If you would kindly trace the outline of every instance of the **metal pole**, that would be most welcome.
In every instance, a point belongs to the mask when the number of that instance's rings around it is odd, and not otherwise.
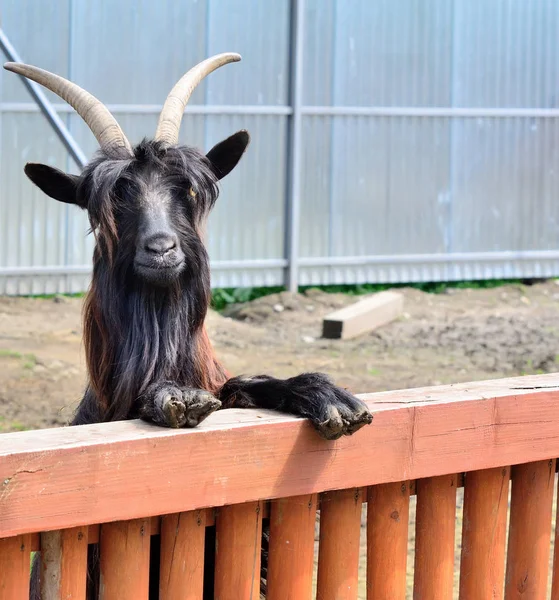
[[[301,178],[300,174],[301,158],[303,83],[303,55],[304,33],[304,0],[291,0],[291,44],[290,77],[290,102],[292,109],[292,115],[290,119],[288,154],[288,180],[286,204],[287,205],[286,218],[287,223],[286,252],[288,263],[286,275],[286,286],[290,292],[297,292],[298,288],[299,233],[300,225],[300,196]]]
[[[52,105],[44,93],[39,85],[25,77],[21,76],[21,79],[47,119],[49,123],[72,157],[79,167],[82,168],[88,163],[86,156],[54,109]],[[1,28],[0,29],[0,48],[10,62],[23,62],[15,49]]]

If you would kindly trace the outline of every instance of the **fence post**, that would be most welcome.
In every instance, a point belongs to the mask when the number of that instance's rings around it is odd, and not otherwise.
[[[361,517],[363,494],[361,489],[346,489],[326,493],[322,496],[320,511],[320,532],[317,586],[317,600],[357,600],[358,593]]]
[[[415,572],[414,577],[414,600],[451,600],[453,596],[453,580],[456,502],[456,475],[445,475],[417,480]]]
[[[30,556],[30,535],[22,535],[18,536],[5,538],[0,539],[0,600],[27,600],[29,596]]]
[[[86,596],[88,544],[88,528],[86,526],[46,532],[41,534],[41,592],[43,598],[56,598],[78,600],[85,600]]]
[[[508,498],[510,471],[509,467],[498,467],[490,469],[468,472],[465,477],[461,559],[460,570],[459,598],[463,600],[471,598],[502,598],[504,586]]]
[[[267,600],[310,600],[312,593],[313,565],[314,553],[314,537],[317,502],[317,494],[303,496],[280,498],[272,502],[270,516],[270,535],[267,578]]]
[[[548,578],[554,479],[556,460],[552,459],[513,466],[511,470],[512,490],[511,494],[510,519],[505,585],[505,600],[545,598]]]
[[[404,600],[406,596],[406,581],[410,488],[410,483],[406,481],[376,485],[369,488],[368,493],[367,520],[367,599],[372,600]]]
[[[290,51],[289,93],[292,112],[290,119],[288,144],[287,167],[286,220],[286,243],[287,267],[285,285],[290,292],[297,292],[299,283],[298,274],[299,244],[300,216],[300,178],[302,123],[303,85],[303,55],[304,33],[304,0],[291,0]]]
[[[185,512],[166,515],[162,517],[161,526],[161,559],[159,589],[160,600],[171,600],[179,597],[183,600],[195,600],[203,596],[204,563],[204,550],[206,526],[206,510],[195,510]]]

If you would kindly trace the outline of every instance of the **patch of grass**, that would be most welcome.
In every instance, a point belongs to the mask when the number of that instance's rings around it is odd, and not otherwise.
[[[26,354],[22,357],[25,361],[23,364],[23,368],[26,369],[32,369],[36,366],[37,362],[37,357],[33,354]]]
[[[527,283],[525,281],[516,279],[508,280],[474,280],[442,282],[381,284],[330,285],[322,286],[302,286],[299,291],[303,292],[314,287],[328,293],[343,293],[349,295],[360,295],[374,293],[391,289],[404,288],[404,287],[416,289],[424,292],[436,294],[445,293],[447,289],[490,289],[512,284],[523,285]]]
[[[27,426],[22,423],[18,421],[12,421],[8,426],[11,430],[16,431],[25,431],[29,429]]]
[[[58,297],[71,298],[82,298],[86,296],[86,292],[78,292],[76,293],[68,293],[62,294],[58,293],[50,294],[43,294],[33,295],[21,296],[24,297],[30,297],[40,299],[51,300]]]
[[[3,433],[11,431],[24,431],[29,429],[28,427],[19,421],[15,420],[16,421],[6,421],[5,417],[0,416],[0,433]]]
[[[19,352],[7,349],[0,349],[0,358],[11,358],[20,360],[24,360],[22,367],[29,370],[33,369],[36,365],[38,361],[36,356],[33,354],[23,354]]]
[[[11,350],[7,349],[0,349],[0,357],[9,358],[21,359],[22,358],[22,354],[16,351]]]
[[[372,367],[366,370],[369,375],[376,376],[380,375],[380,370],[376,368]]]
[[[327,293],[341,293],[353,296],[375,293],[387,290],[408,287],[428,293],[439,294],[444,293],[449,289],[490,289],[507,285],[517,285],[521,287],[533,283],[532,281],[513,279],[500,279],[496,280],[482,280],[439,282],[387,284],[367,284],[308,286],[301,286],[298,290],[302,293],[310,289],[318,289]],[[212,291],[212,298],[211,305],[214,310],[222,311],[231,304],[244,303],[272,294],[285,291],[286,287],[280,286],[273,287],[235,288],[217,288]]]
[[[214,310],[221,311],[231,304],[243,303],[251,301],[261,297],[285,291],[285,287],[279,286],[274,287],[237,288],[217,288],[212,291],[212,296],[211,305]]]
[[[444,293],[448,288],[463,289],[487,289],[514,284],[521,286],[533,284],[534,280],[503,280],[483,280],[440,282],[412,283],[384,284],[357,284],[314,286],[299,286],[300,293],[310,289],[319,289],[327,293],[342,293],[353,296],[368,294],[396,288],[409,287],[433,294]],[[227,288],[216,288],[212,290],[211,307],[215,310],[222,312],[229,304],[245,303],[270,294],[279,293],[286,290],[285,286],[273,286],[271,287]],[[24,297],[31,297],[40,299],[51,300],[57,297],[72,298],[82,298],[86,295],[84,291],[79,293],[57,294],[42,294]]]

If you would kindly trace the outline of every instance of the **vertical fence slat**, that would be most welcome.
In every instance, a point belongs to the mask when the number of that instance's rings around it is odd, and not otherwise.
[[[104,524],[101,526],[100,539],[101,568],[100,591],[100,600],[147,600],[149,591],[150,522],[150,518]]]
[[[504,587],[506,534],[510,468],[504,467],[472,472],[467,473],[464,486],[464,503],[460,581],[460,599],[465,600],[473,598],[502,598]]]
[[[0,539],[0,600],[28,600],[29,596],[30,560],[30,541],[29,536],[24,535]]]
[[[86,596],[87,566],[88,538],[88,528],[86,526],[41,533],[41,589],[43,598],[59,598],[75,600],[85,600]]]
[[[160,579],[159,585],[160,595],[160,600],[171,600],[179,598],[183,600],[198,600],[203,597],[204,554],[206,519],[206,509],[167,515],[161,518],[161,538]]]
[[[405,600],[406,592],[406,578],[410,487],[409,482],[396,482],[370,487],[368,493],[367,526],[367,598],[377,600]]]
[[[553,567],[552,580],[551,600],[559,600],[559,525],[559,482],[558,484],[557,502],[556,511],[555,533],[554,548]]]
[[[262,527],[262,516],[263,508],[261,502],[251,502],[242,504],[222,507],[219,511],[216,521],[215,598],[219,600],[239,600],[252,598],[258,599],[260,595],[260,578]]]
[[[314,546],[314,534],[316,514],[317,495],[309,495],[286,498],[273,501],[271,506],[270,527],[270,536],[267,583],[268,587],[267,600],[285,600],[289,599],[306,600],[311,598],[312,588]]]
[[[427,600],[453,600],[453,579],[456,505],[456,474],[422,479],[417,481],[416,539],[414,586],[414,599]]]
[[[548,576],[555,464],[555,459],[514,466],[511,472],[512,486],[508,552],[506,572],[505,600],[538,600],[546,597]]]
[[[349,489],[327,493],[322,496],[320,507],[320,527],[317,587],[317,600],[356,600],[358,592],[358,580],[360,533],[362,502],[362,491],[358,489]]]

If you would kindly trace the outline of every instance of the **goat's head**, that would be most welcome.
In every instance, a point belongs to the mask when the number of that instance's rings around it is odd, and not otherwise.
[[[203,232],[206,219],[217,198],[217,182],[235,167],[250,141],[247,131],[240,131],[215,146],[205,155],[193,147],[177,146],[180,125],[186,104],[196,85],[207,75],[220,66],[241,59],[238,54],[227,53],[215,56],[200,63],[183,76],[171,91],[163,107],[154,140],[142,142],[133,148],[115,119],[100,101],[74,83],[38,68],[17,63],[6,63],[5,68],[42,84],[70,104],[88,125],[100,144],[100,151],[79,176],[65,173],[48,165],[28,163],[24,172],[44,193],[59,201],[76,205],[88,212],[91,227],[96,237],[95,260],[117,272],[121,276],[132,277],[147,285],[168,286],[181,277],[207,271],[206,256],[203,244]]]

